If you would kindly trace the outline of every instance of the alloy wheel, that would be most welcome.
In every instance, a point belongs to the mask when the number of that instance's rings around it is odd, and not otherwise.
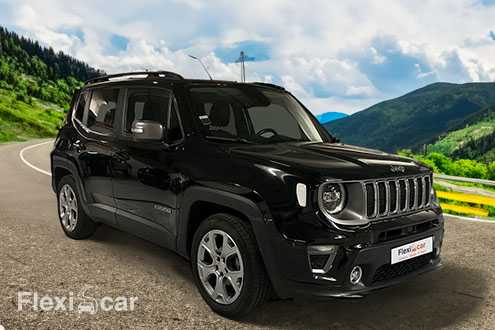
[[[78,216],[78,207],[76,195],[70,185],[66,184],[62,188],[59,193],[59,213],[61,221],[64,227],[67,231],[72,232],[75,228],[77,224]]]
[[[215,229],[206,233],[201,240],[197,254],[197,266],[199,277],[203,286],[212,299],[220,304],[227,305],[233,303],[239,296],[243,287],[244,273],[244,268],[241,254],[237,245],[230,235],[221,230]]]

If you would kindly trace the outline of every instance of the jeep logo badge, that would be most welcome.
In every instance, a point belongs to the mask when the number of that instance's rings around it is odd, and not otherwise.
[[[405,167],[403,166],[397,166],[391,165],[390,168],[391,172],[405,172]]]

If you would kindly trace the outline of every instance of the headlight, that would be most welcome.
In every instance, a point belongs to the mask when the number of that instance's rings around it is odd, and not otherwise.
[[[346,196],[344,186],[339,183],[324,183],[320,188],[319,204],[323,212],[330,214],[335,214],[339,212],[344,208]]]

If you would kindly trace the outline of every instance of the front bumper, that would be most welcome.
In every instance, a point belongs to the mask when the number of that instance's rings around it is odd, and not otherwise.
[[[280,298],[291,298],[305,302],[338,297],[361,297],[373,291],[398,284],[412,279],[421,274],[441,269],[442,263],[440,257],[444,229],[442,212],[438,210],[427,210],[414,214],[371,225],[364,229],[351,231],[317,227],[313,227],[307,223],[296,221],[280,228],[268,223],[267,233],[270,238],[274,260],[268,263],[265,258],[265,264],[270,276],[275,290]],[[433,237],[433,252],[392,265],[390,249],[428,237]],[[321,246],[329,245],[338,247],[338,251],[329,269],[315,273],[312,269],[308,253],[308,247],[316,245]],[[360,266],[364,272],[360,281],[356,286],[350,283],[350,273],[354,266]]]

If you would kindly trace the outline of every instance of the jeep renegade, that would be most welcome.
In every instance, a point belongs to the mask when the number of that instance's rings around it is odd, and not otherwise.
[[[202,297],[215,312],[228,317],[240,316],[260,306],[269,296],[300,301],[311,301],[336,297],[362,297],[372,291],[400,283],[441,267],[440,254],[444,229],[442,212],[435,193],[431,168],[415,160],[339,143],[296,98],[282,88],[271,84],[185,79],[176,73],[161,71],[127,73],[104,76],[88,81],[75,94],[51,154],[52,186],[57,195],[59,218],[65,234],[72,239],[82,239],[92,235],[100,222],[136,235],[176,252],[191,262],[193,275]]]

